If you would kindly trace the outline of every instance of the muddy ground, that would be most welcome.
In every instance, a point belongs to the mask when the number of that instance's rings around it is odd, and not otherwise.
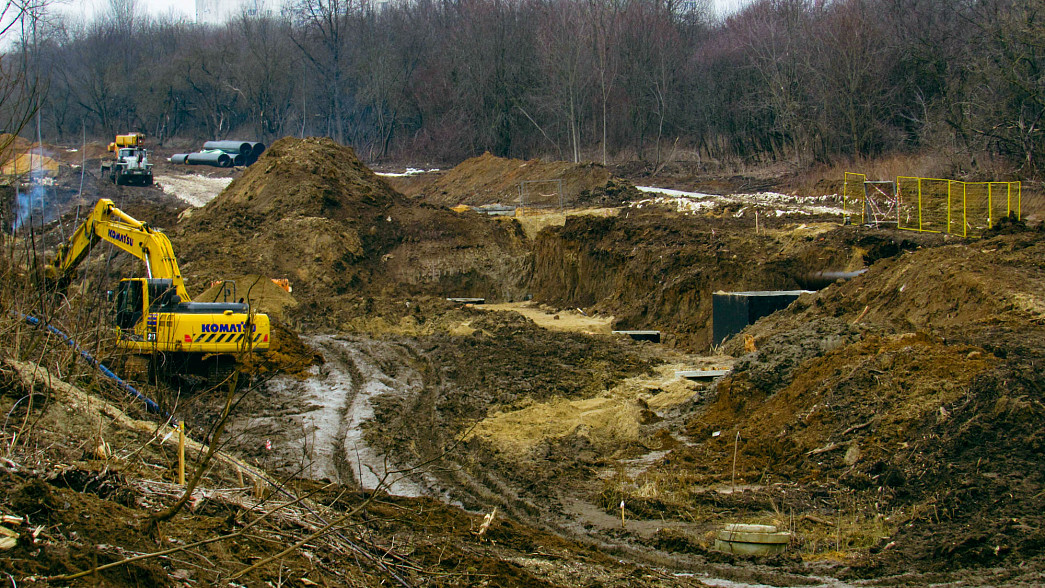
[[[825,209],[825,199],[760,196],[691,207],[691,197],[622,191],[612,214],[581,210],[522,218],[495,218],[445,205],[494,203],[505,168],[528,169],[589,178],[597,168],[476,158],[400,193],[340,145],[312,139],[280,141],[250,169],[210,174],[233,181],[212,199],[194,171],[159,165],[175,190],[90,184],[85,192],[112,198],[133,215],[169,229],[193,295],[217,296],[213,280],[229,277],[278,323],[280,344],[269,365],[235,390],[231,421],[216,435],[227,388],[179,394],[162,385],[141,387],[187,421],[191,439],[217,442],[222,452],[187,509],[157,527],[147,519],[179,496],[170,471],[175,436],[57,344],[8,316],[3,326],[16,343],[3,350],[4,514],[31,517],[2,567],[22,584],[226,534],[228,539],[94,573],[90,581],[111,584],[207,585],[245,571],[248,585],[292,579],[307,585],[585,585],[1036,585],[1042,582],[1041,441],[1045,312],[1045,240],[1040,229],[1010,222],[988,239],[969,241],[844,225]],[[807,295],[719,346],[711,346],[712,292],[803,288],[818,270],[869,271]],[[773,524],[793,534],[785,556],[746,559],[712,550],[716,529],[729,522]],[[75,320],[93,299],[83,294],[53,308],[55,322],[87,340],[98,335]],[[5,255],[4,273],[26,289],[5,288],[4,309],[33,308],[14,255]],[[136,268],[134,261],[96,255],[87,279],[99,284]],[[283,548],[342,515],[337,530],[269,562]],[[662,343],[635,342],[611,330],[660,329]],[[732,369],[719,380],[691,381],[676,373],[688,369]],[[243,530],[265,509],[311,492],[308,498]],[[488,305],[453,303],[447,297],[486,297]],[[44,248],[62,233],[53,226],[40,231]],[[75,198],[68,198],[63,227],[75,220]],[[484,515],[497,508],[488,532],[477,535]],[[25,251],[24,242],[5,236],[8,251]],[[264,280],[289,278],[290,294]]]

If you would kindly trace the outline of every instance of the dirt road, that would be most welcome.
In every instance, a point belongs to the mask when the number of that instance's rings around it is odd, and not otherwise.
[[[381,488],[393,495],[418,496],[429,493],[423,474],[398,473],[397,463],[367,444],[364,435],[365,424],[373,417],[372,399],[378,396],[407,394],[420,385],[420,376],[409,365],[414,362],[413,352],[407,346],[359,337],[319,335],[306,338],[306,342],[325,357],[324,365],[313,368],[311,376],[305,379],[282,375],[268,383],[263,391],[247,400],[253,408],[233,423],[237,439],[250,440],[252,446],[241,446],[254,457],[282,473],[357,485],[366,490]]]

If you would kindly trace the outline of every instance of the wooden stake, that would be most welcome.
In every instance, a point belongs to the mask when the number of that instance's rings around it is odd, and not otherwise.
[[[178,423],[178,431],[179,435],[178,442],[178,484],[184,486],[185,484],[185,445],[186,439],[184,429],[184,421]]]
[[[626,528],[625,519],[625,503],[623,499],[622,499],[620,503],[621,517],[622,525],[622,529]]]
[[[738,444],[740,439],[740,435],[739,430],[736,434],[734,447],[733,466],[732,470],[731,487],[731,493],[735,493],[735,475],[737,456]]]

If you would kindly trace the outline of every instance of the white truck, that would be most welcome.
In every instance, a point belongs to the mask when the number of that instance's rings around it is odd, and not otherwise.
[[[149,161],[149,153],[144,147],[145,134],[141,133],[133,133],[122,135],[116,135],[115,141],[109,144],[108,149],[115,156],[101,163],[101,173],[103,177],[108,176],[113,183],[118,185],[133,184],[148,186],[153,184],[153,178],[152,165]]]

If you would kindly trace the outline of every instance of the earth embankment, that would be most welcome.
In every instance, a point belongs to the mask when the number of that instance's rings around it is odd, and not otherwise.
[[[411,295],[521,297],[528,257],[518,225],[467,212],[462,214],[434,206],[410,204],[357,159],[353,151],[327,139],[279,140],[254,164],[205,207],[192,211],[179,226],[175,239],[185,261],[183,271],[205,283],[221,277],[250,273],[289,278],[301,307],[299,314],[330,325],[373,309],[376,304],[365,302],[379,294],[386,298]]]

